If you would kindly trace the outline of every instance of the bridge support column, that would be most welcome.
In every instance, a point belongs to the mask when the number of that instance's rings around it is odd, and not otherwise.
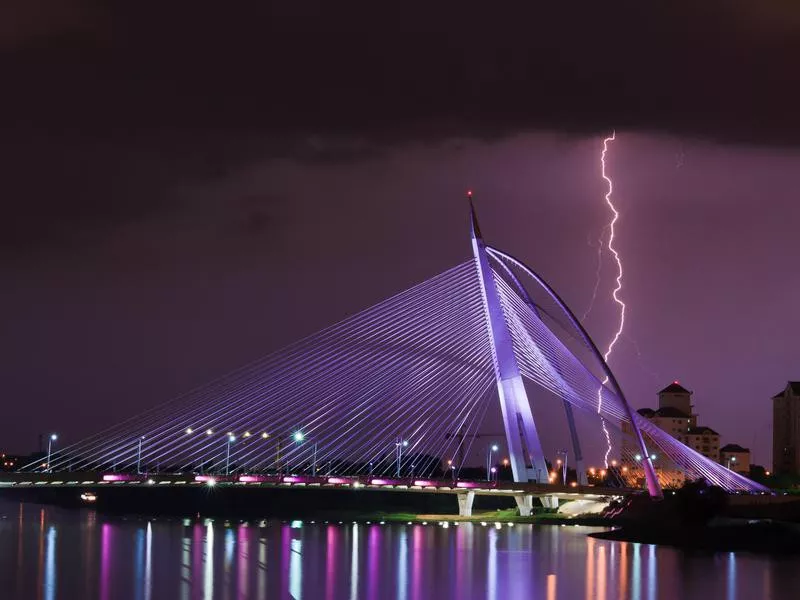
[[[555,496],[550,495],[548,496],[542,496],[540,499],[544,507],[550,509],[557,509],[559,506],[559,499]]]
[[[533,496],[530,494],[519,494],[514,496],[516,502],[519,510],[520,516],[526,517],[531,515],[533,507]]]
[[[468,491],[466,492],[457,494],[457,497],[459,509],[459,516],[464,517],[472,517],[472,509],[474,501],[475,493],[474,491]]]

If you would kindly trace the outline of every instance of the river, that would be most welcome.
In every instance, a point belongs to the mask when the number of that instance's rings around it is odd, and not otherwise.
[[[597,528],[513,524],[406,524],[156,519],[109,516],[88,509],[73,511],[48,506],[0,502],[0,597],[7,600],[50,599],[152,600],[273,598],[403,600],[488,599],[691,599],[797,599],[800,587],[800,565],[797,560],[737,553],[688,553],[666,547],[596,540],[586,535]]]

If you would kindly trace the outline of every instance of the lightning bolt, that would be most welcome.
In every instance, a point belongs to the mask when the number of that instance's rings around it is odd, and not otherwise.
[[[587,308],[581,317],[580,321],[583,323],[591,312],[596,301],[601,280],[603,246],[605,233],[607,226],[602,229],[597,241],[597,265],[595,275],[595,282],[590,301]],[[591,247],[593,247],[591,240],[587,238],[587,244]]]
[[[608,247],[613,257],[617,267],[616,285],[612,293],[613,300],[620,307],[620,314],[619,325],[604,354],[604,359],[607,363],[624,329],[626,305],[618,295],[622,289],[623,267],[620,256],[614,244],[616,229],[616,224],[619,218],[619,213],[611,198],[613,194],[613,182],[606,172],[606,156],[611,142],[615,141],[615,130],[610,136],[604,139],[600,161],[601,165],[601,174],[607,185],[607,191],[604,197],[605,201],[611,212],[612,218],[606,227],[609,232]],[[607,469],[609,463],[608,459],[612,449],[610,436],[605,419],[603,417],[601,422],[607,445],[604,461]],[[602,386],[598,391],[598,414],[602,411]],[[610,380],[607,375],[602,382],[604,387]]]

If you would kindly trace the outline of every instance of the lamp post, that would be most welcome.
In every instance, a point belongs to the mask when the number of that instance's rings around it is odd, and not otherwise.
[[[396,477],[400,479],[401,473],[402,449],[408,446],[408,441],[402,439],[398,437],[395,443],[396,447]]]
[[[497,479],[497,468],[493,466],[492,466],[490,470],[492,477],[492,478],[495,482]]]
[[[296,430],[292,436],[295,443],[299,446],[305,441],[305,437],[302,431]],[[287,456],[287,473],[291,472],[290,471],[289,466],[289,461]]]
[[[499,450],[498,444],[493,444],[488,447],[487,452],[486,475],[486,480],[491,482],[491,478],[492,472],[491,470],[492,466],[492,457],[493,453]]]
[[[316,477],[317,471],[317,442],[314,442],[313,447],[312,470],[312,477]]]
[[[734,456],[729,456],[727,460],[727,467],[730,471],[731,467],[731,463],[735,463],[736,461],[736,457]]]
[[[227,476],[230,472],[230,451],[232,443],[236,440],[235,436],[232,432],[228,432],[227,436],[226,451],[226,464],[225,473]]]
[[[47,459],[46,466],[47,472],[52,472],[51,465],[51,455],[52,443],[58,439],[57,434],[51,433],[48,439],[48,444]]]
[[[563,463],[560,458],[557,462],[561,466],[562,474],[562,481],[563,485],[567,485],[568,463],[568,450],[558,450],[557,455],[563,456]]]
[[[144,439],[144,436],[140,436],[138,440],[137,466],[137,474],[141,474],[141,463],[142,447],[142,443]]]

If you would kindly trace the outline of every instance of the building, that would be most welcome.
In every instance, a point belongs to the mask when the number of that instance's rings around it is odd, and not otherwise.
[[[720,437],[719,433],[709,427],[703,426],[696,426],[694,427],[689,427],[683,437],[678,439],[691,448],[716,462],[720,462]]]
[[[773,405],[773,471],[777,474],[800,474],[800,381],[789,381],[783,390],[772,397]]]
[[[698,415],[693,412],[692,392],[680,385],[677,380],[658,392],[658,409],[642,408],[636,412],[682,443],[715,462],[720,462],[720,434],[708,426],[697,426]],[[638,473],[636,462],[640,456],[640,451],[636,445],[632,430],[628,424],[622,423],[623,436],[622,461],[632,472]],[[682,474],[672,465],[661,463],[656,453],[653,463],[662,482],[666,487],[674,487],[682,484],[683,480]],[[648,448],[653,448],[654,444],[645,433],[645,444]]]
[[[736,472],[746,476],[750,474],[750,449],[742,447],[736,444],[728,444],[720,448],[720,464]]]

